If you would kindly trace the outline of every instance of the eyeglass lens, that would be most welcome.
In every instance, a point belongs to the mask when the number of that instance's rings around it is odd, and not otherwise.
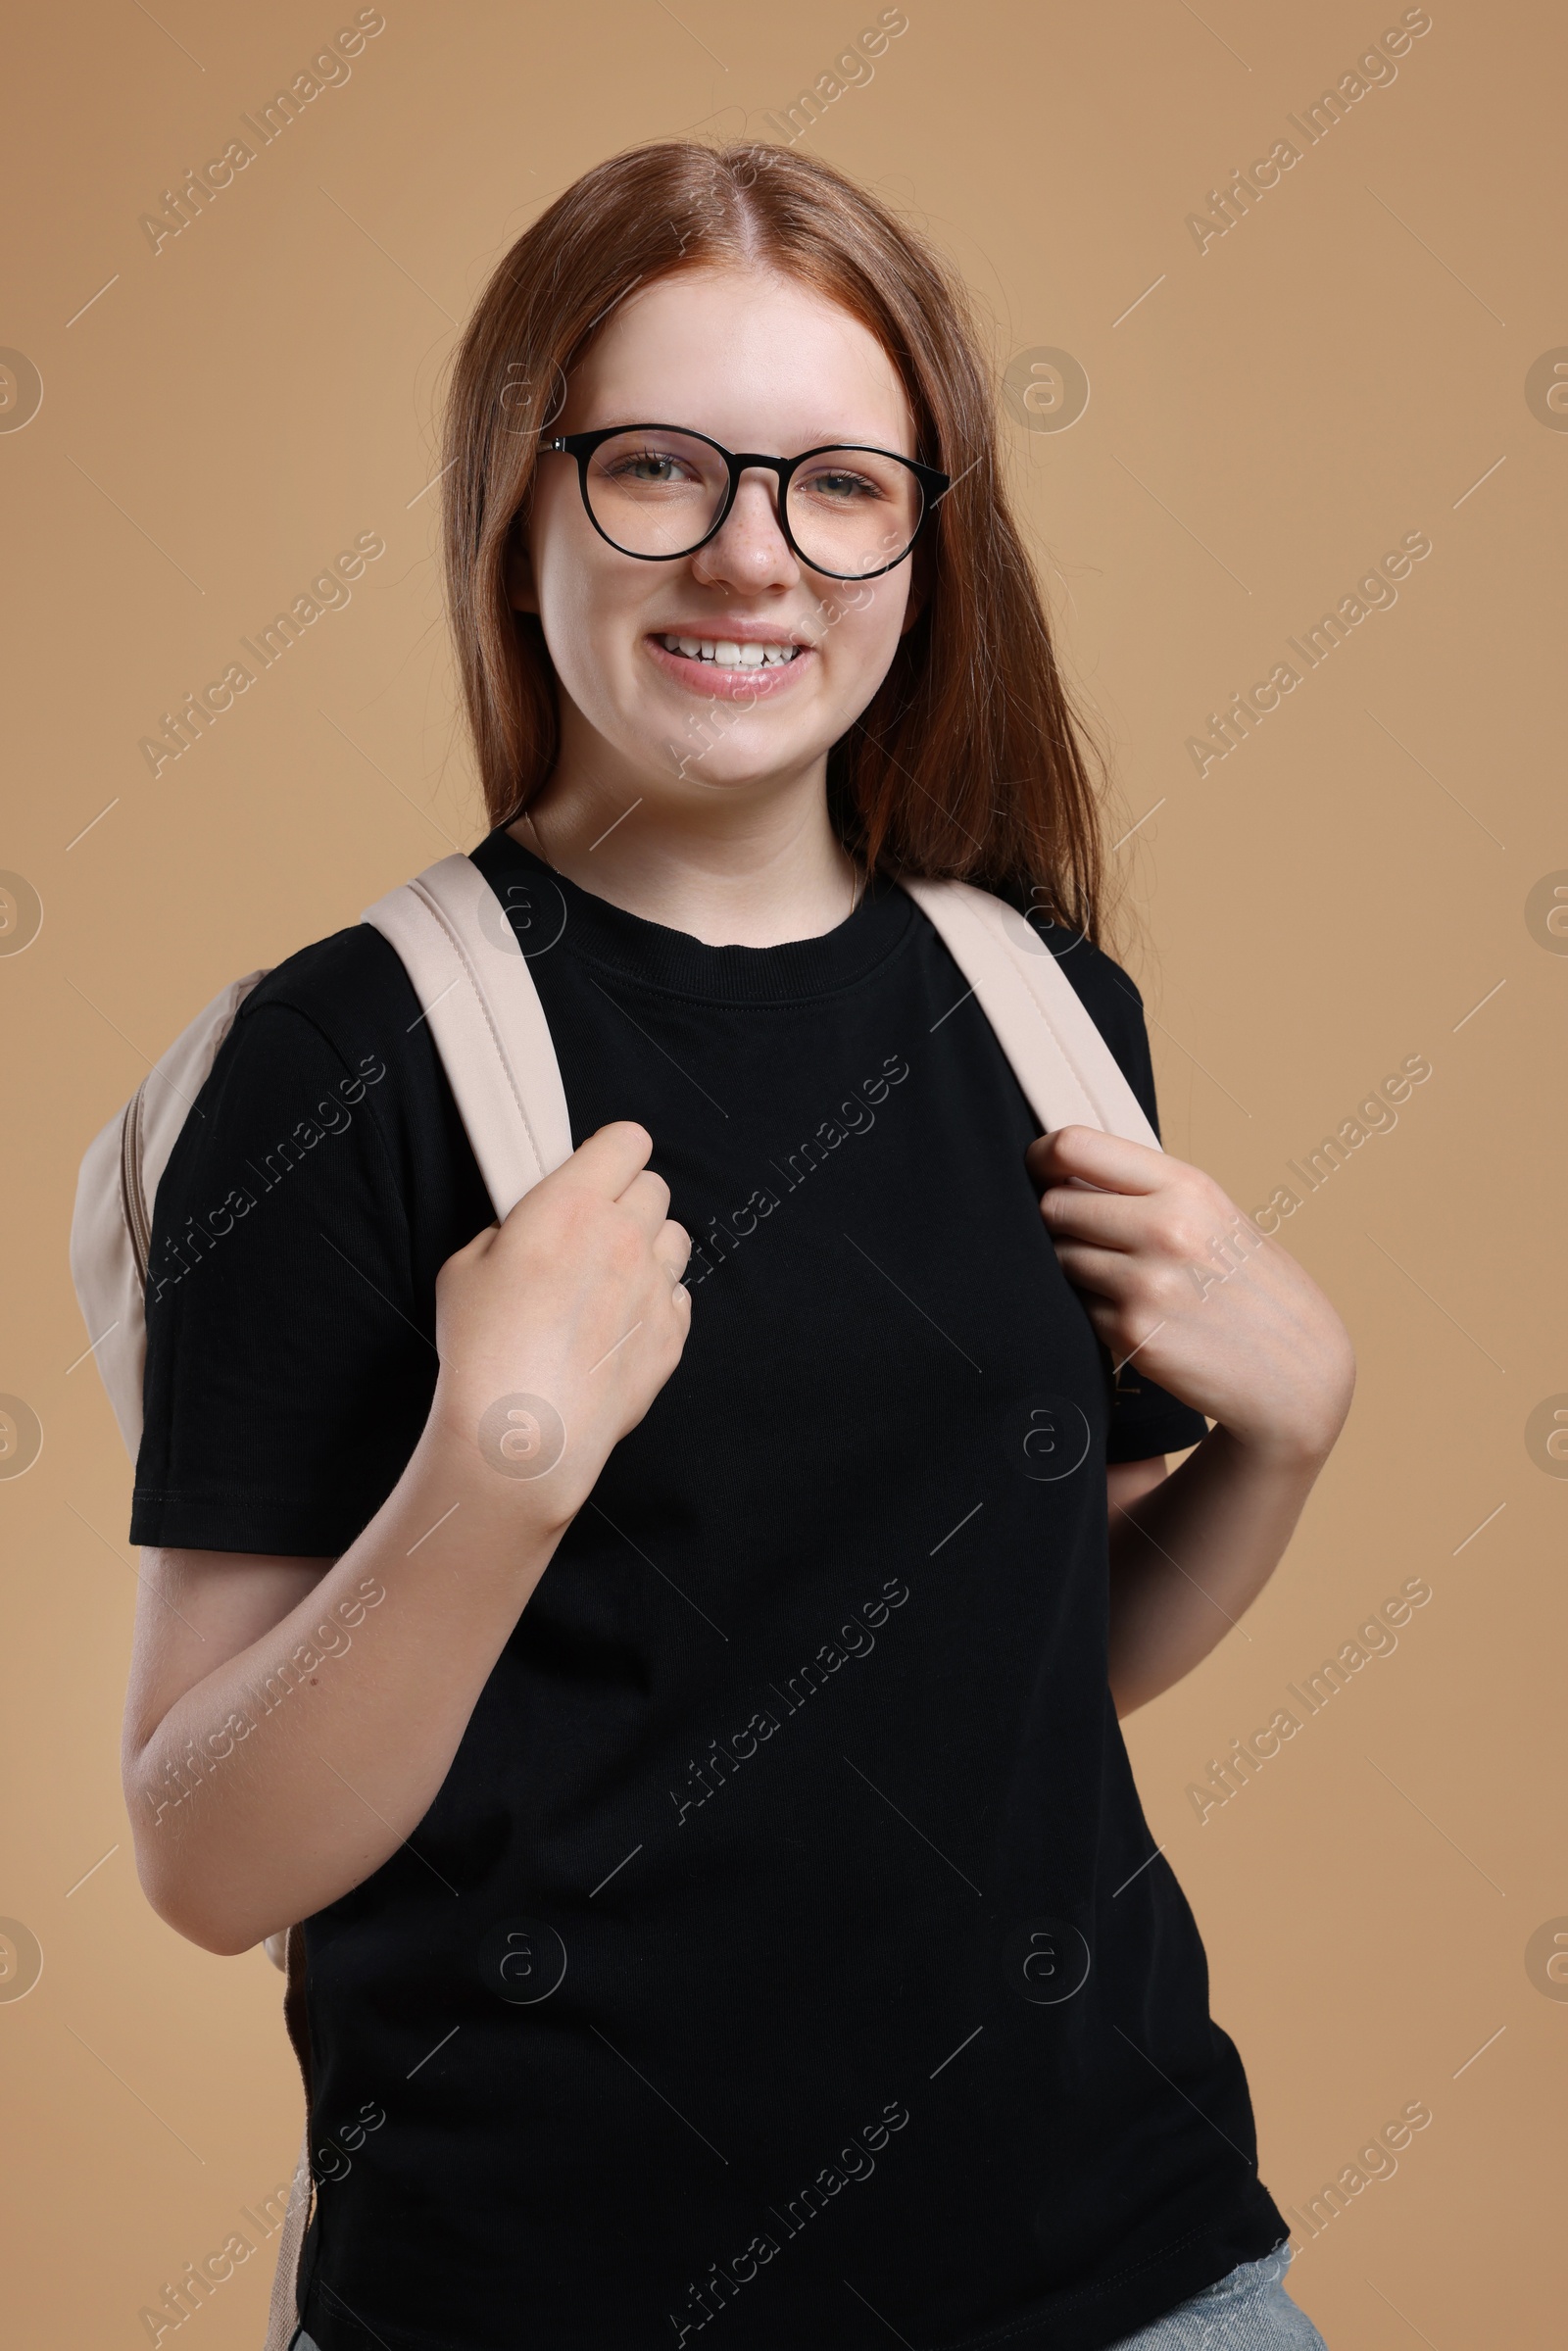
[[[716,518],[728,487],[728,469],[716,451],[696,436],[662,429],[622,432],[601,444],[587,464],[586,482],[590,508],[597,525],[623,552],[646,557],[671,557],[690,552],[705,539]],[[797,547],[808,564],[841,577],[871,575],[899,560],[912,542],[921,516],[924,497],[915,475],[892,457],[844,446],[817,452],[790,477],[786,503],[787,519]]]

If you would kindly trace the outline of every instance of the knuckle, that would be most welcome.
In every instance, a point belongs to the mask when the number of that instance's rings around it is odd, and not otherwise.
[[[1188,1202],[1178,1202],[1164,1212],[1156,1226],[1159,1248],[1164,1254],[1185,1262],[1206,1256],[1213,1228]]]

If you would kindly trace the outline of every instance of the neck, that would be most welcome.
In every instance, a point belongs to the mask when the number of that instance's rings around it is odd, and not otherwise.
[[[771,946],[826,933],[845,920],[859,897],[862,877],[835,834],[827,813],[824,757],[809,773],[790,779],[718,785],[662,778],[652,792],[590,770],[564,749],[562,761],[527,812],[508,828],[514,837],[573,883],[633,914],[713,945]]]

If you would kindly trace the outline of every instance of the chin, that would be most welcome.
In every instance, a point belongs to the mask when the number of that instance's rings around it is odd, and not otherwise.
[[[686,742],[674,737],[659,745],[654,759],[674,779],[719,791],[739,792],[767,783],[782,773],[797,772],[818,756],[813,746],[805,746],[795,755],[783,740],[766,747],[714,743],[706,747],[700,737]]]

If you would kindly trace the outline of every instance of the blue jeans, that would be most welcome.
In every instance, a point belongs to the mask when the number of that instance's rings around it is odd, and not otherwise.
[[[1291,2257],[1287,2247],[1237,2268],[1226,2277],[1132,2336],[1122,2338],[1111,2351],[1327,2351],[1316,2328],[1286,2293],[1283,2280]],[[313,2339],[301,2329],[292,2351],[318,2351]]]
[[[1221,2279],[1112,2347],[1112,2351],[1327,2351],[1314,2325],[1287,2294],[1283,2280],[1292,2256],[1287,2245],[1260,2259],[1240,2265]]]

